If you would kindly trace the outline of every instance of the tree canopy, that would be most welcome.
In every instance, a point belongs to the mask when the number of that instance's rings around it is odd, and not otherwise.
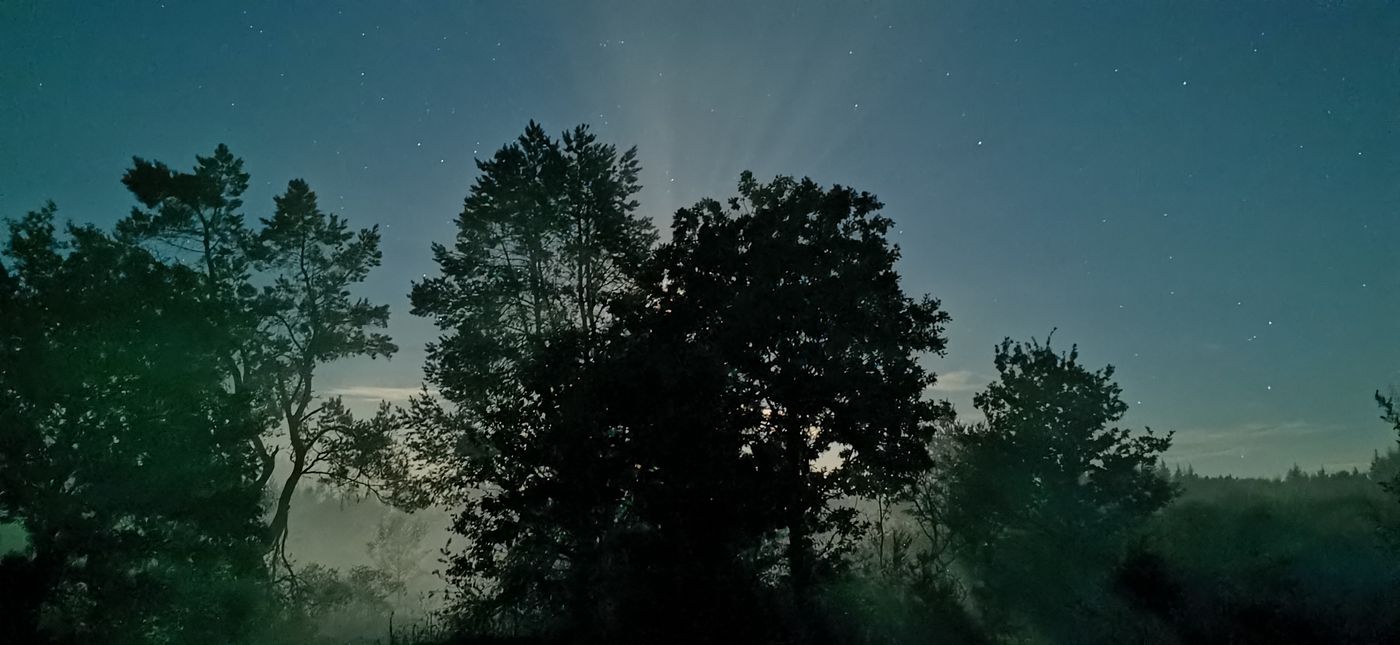
[[[855,512],[832,501],[905,484],[931,464],[924,446],[949,407],[923,398],[934,377],[918,362],[923,354],[943,351],[946,317],[934,300],[906,297],[893,267],[899,252],[886,238],[891,220],[879,215],[880,202],[868,193],[785,178],[761,185],[746,173],[728,210],[711,200],[677,212],[670,242],[655,248],[650,224],[633,214],[637,166],[632,151],[619,156],[579,127],[557,143],[533,123],[520,138],[485,161],[459,218],[455,245],[433,247],[441,273],[413,286],[414,313],[432,317],[446,333],[431,347],[426,375],[446,405],[428,394],[413,402],[421,452],[451,456],[425,465],[444,475],[440,497],[463,505],[455,528],[469,543],[450,571],[488,622],[567,615],[560,629],[599,630],[656,607],[657,594],[620,598],[659,575],[723,593],[715,580],[758,582],[767,566],[763,555],[784,540],[782,568],[798,599],[819,571],[837,567],[861,527]],[[755,489],[770,491],[762,502],[751,499]],[[824,455],[835,465],[816,466]]]
[[[555,140],[533,121],[518,139],[477,164],[481,172],[464,203],[454,244],[432,246],[440,274],[414,284],[411,296],[414,314],[432,318],[444,334],[429,346],[425,377],[439,395],[415,398],[411,412],[420,467],[438,499],[462,508],[455,529],[467,537],[470,546],[448,571],[487,620],[511,620],[497,616],[504,606],[521,615],[553,615],[581,605],[579,550],[594,531],[596,503],[551,503],[547,491],[559,488],[564,471],[605,454],[569,451],[582,445],[561,429],[551,396],[570,371],[589,360],[610,320],[609,304],[636,286],[630,274],[647,255],[656,237],[650,221],[635,214],[638,166],[634,149],[620,154],[581,126]]]
[[[263,429],[243,397],[226,389],[218,355],[229,339],[199,292],[200,276],[186,267],[168,265],[142,249],[126,245],[90,226],[69,226],[58,232],[52,205],[11,224],[3,258],[10,267],[3,285],[5,307],[0,338],[0,520],[19,520],[30,534],[37,588],[19,590],[41,600],[28,627],[79,640],[94,638],[108,642],[193,641],[245,630],[236,622],[257,600],[248,590],[260,580],[258,457],[249,441]]]
[[[1009,338],[996,348],[994,364],[1000,377],[975,396],[974,403],[986,418],[985,424],[968,427],[952,438],[956,446],[941,474],[946,497],[940,518],[924,517],[925,522],[941,521],[955,528],[966,563],[975,571],[974,593],[994,620],[1005,628],[1027,621],[1057,640],[1075,633],[1088,641],[1104,622],[1105,585],[1126,540],[1141,522],[1172,499],[1174,487],[1157,467],[1171,440],[1171,434],[1135,433],[1115,425],[1127,410],[1111,366],[1092,371],[1080,363],[1077,346],[1066,353],[1055,352],[1048,340],[1015,344]]]
[[[284,194],[275,197],[272,217],[259,218],[260,228],[247,227],[242,209],[249,176],[227,147],[220,144],[210,157],[199,157],[192,172],[174,171],[162,163],[136,158],[122,181],[142,205],[117,224],[118,235],[128,243],[174,250],[176,261],[200,271],[199,293],[227,337],[217,360],[231,392],[254,401],[265,430],[248,439],[260,459],[259,484],[270,482],[284,441],[291,469],[280,482],[264,537],[270,559],[295,580],[285,550],[293,492],[305,476],[410,507],[422,504],[395,436],[399,423],[386,405],[372,419],[356,420],[338,397],[321,397],[314,384],[317,368],[335,360],[357,356],[388,357],[398,350],[387,335],[376,330],[387,327],[389,308],[350,294],[382,260],[377,226],[352,232],[346,220],[320,211],[315,194],[304,180],[291,180]]]
[[[269,639],[255,615],[284,617],[285,600],[307,594],[285,549],[293,491],[307,477],[413,508],[424,503],[400,450],[398,415],[386,404],[370,419],[356,419],[338,398],[321,396],[312,382],[318,366],[345,357],[390,355],[397,349],[383,332],[389,309],[350,294],[381,261],[376,228],[353,231],[343,219],[322,213],[307,183],[295,179],[256,229],[245,225],[242,196],[249,183],[242,162],[221,145],[188,173],[137,158],[122,180],[140,204],[108,234],[93,226],[55,225],[53,205],[10,223],[0,274],[0,360],[0,522],[18,521],[30,537],[30,558],[9,564],[30,573],[26,594],[36,597],[18,619],[36,636],[135,642],[221,640],[221,633]],[[289,466],[266,513],[263,498],[278,469],[280,453]]]

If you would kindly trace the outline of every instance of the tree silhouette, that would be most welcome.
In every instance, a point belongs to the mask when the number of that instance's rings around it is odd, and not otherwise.
[[[175,171],[160,163],[136,159],[122,181],[147,210],[136,209],[116,226],[119,236],[128,242],[173,251],[176,260],[200,271],[196,290],[226,339],[216,358],[232,393],[251,401],[260,412],[264,430],[249,438],[260,460],[259,485],[270,483],[280,448],[277,430],[285,429],[290,471],[280,483],[264,538],[271,562],[292,573],[284,551],[294,490],[307,476],[411,507],[423,502],[413,491],[407,466],[394,437],[399,425],[386,404],[372,419],[356,420],[338,397],[323,398],[313,386],[317,368],[326,363],[351,356],[390,356],[397,348],[379,329],[387,325],[388,307],[352,297],[350,290],[381,262],[377,227],[352,232],[345,220],[321,211],[309,186],[303,180],[291,180],[285,193],[275,199],[275,213],[256,230],[246,227],[241,196],[249,182],[241,161],[221,144],[210,157],[199,157],[192,173]]]
[[[1382,394],[1377,390],[1373,396],[1381,410],[1381,419],[1392,426],[1396,432],[1400,434],[1400,408],[1394,395],[1388,396]],[[1400,471],[1392,473],[1387,473],[1388,476],[1380,478],[1379,483],[1382,488],[1393,495],[1400,497]],[[1381,460],[1378,455],[1376,461]],[[1399,437],[1396,442],[1400,442]]]
[[[985,425],[971,426],[954,437],[958,447],[946,473],[948,506],[943,519],[961,534],[963,554],[973,572],[973,589],[993,623],[1007,628],[1027,619],[1052,637],[1090,640],[1095,610],[1123,540],[1144,518],[1170,501],[1175,489],[1155,468],[1172,435],[1136,434],[1113,425],[1128,410],[1112,377],[1112,366],[1093,372],[1078,363],[1077,347],[1064,355],[1037,341],[1013,344],[1008,338],[996,349],[995,364],[1000,378],[974,397],[974,403],[986,418]]]
[[[899,250],[886,239],[891,220],[877,214],[881,204],[870,194],[781,177],[762,185],[746,172],[728,208],[710,199],[676,214],[670,242],[659,247],[643,273],[646,290],[620,305],[622,338],[605,348],[624,364],[605,377],[583,376],[606,386],[589,400],[598,401],[608,427],[623,436],[621,463],[631,467],[627,506],[655,556],[645,571],[665,571],[672,597],[690,591],[661,615],[688,615],[687,624],[714,627],[717,615],[740,611],[724,597],[746,602],[745,588],[774,564],[783,572],[800,617],[784,626],[802,632],[814,617],[806,614],[814,582],[840,569],[863,527],[853,507],[832,505],[833,500],[900,489],[931,464],[924,447],[949,406],[922,398],[936,378],[917,362],[922,353],[943,351],[942,325],[949,319],[934,300],[907,298],[893,269]],[[780,546],[782,558],[770,562],[771,546]],[[665,601],[667,593],[652,593],[650,599]]]
[[[746,172],[739,181],[739,195],[724,206],[711,200],[677,213],[671,242],[660,249],[649,274],[649,307],[681,320],[694,341],[713,348],[731,374],[727,387],[740,410],[729,426],[751,453],[773,456],[764,490],[781,504],[780,526],[787,531],[786,561],[791,583],[801,597],[823,561],[813,541],[818,534],[829,534],[835,546],[858,531],[855,513],[827,505],[835,497],[870,495],[881,489],[905,485],[931,464],[925,447],[938,421],[950,415],[949,406],[922,398],[936,378],[917,361],[922,353],[942,353],[946,342],[940,333],[948,318],[928,296],[919,301],[904,295],[894,265],[900,251],[885,238],[892,221],[878,214],[881,204],[874,196],[840,186],[824,189],[811,181],[781,177],[762,185]],[[816,468],[816,460],[831,450],[840,459],[827,470]]]
[[[596,335],[607,316],[607,303],[631,287],[627,270],[641,263],[656,237],[650,222],[635,215],[638,165],[634,148],[618,156],[615,147],[601,143],[582,125],[556,142],[532,121],[517,141],[500,149],[491,159],[477,162],[480,173],[456,221],[458,230],[453,246],[434,244],[432,252],[442,274],[413,284],[414,314],[432,318],[448,335],[430,346],[427,376],[448,401],[483,408],[511,382],[511,372],[531,360],[534,351],[562,332]]]
[[[259,606],[261,489],[256,478],[258,460],[250,441],[262,428],[242,396],[225,390],[218,359],[229,338],[208,303],[199,297],[200,275],[184,267],[168,265],[144,250],[120,242],[89,226],[55,231],[53,205],[10,224],[0,321],[0,521],[20,520],[31,537],[30,588],[36,613],[5,629],[21,641],[43,627],[45,638],[92,642],[188,642],[200,640],[239,640]]]
[[[150,162],[137,157],[121,181],[147,210],[133,207],[129,216],[116,224],[117,238],[134,244],[157,243],[174,252],[176,258],[204,274],[197,292],[208,305],[219,327],[228,330],[226,344],[218,360],[229,376],[233,393],[246,393],[257,356],[257,323],[251,311],[256,291],[249,282],[251,262],[248,252],[252,239],[240,211],[249,178],[240,159],[235,158],[225,145],[220,144],[210,157],[198,157],[193,173],[176,172],[160,162]],[[271,475],[273,464],[270,455],[264,462],[264,480]],[[261,453],[271,454],[260,445]]]
[[[454,244],[432,247],[441,274],[414,284],[411,296],[415,315],[431,317],[445,334],[428,348],[426,378],[448,405],[429,395],[414,399],[411,411],[418,453],[438,500],[461,507],[454,529],[468,538],[468,550],[455,560],[449,574],[463,591],[476,587],[474,616],[499,624],[503,614],[543,617],[571,616],[584,623],[587,572],[596,561],[591,547],[615,515],[616,501],[604,482],[568,480],[592,472],[592,463],[606,459],[606,446],[588,446],[576,418],[564,423],[552,408],[554,391],[574,369],[589,362],[609,321],[608,304],[634,287],[629,273],[644,260],[656,237],[651,223],[635,214],[638,166],[634,149],[619,154],[580,125],[557,142],[532,121],[522,136],[477,165],[481,172],[465,201]],[[574,495],[564,502],[549,501],[558,490]]]
[[[762,577],[774,562],[768,543],[779,508],[762,490],[773,465],[768,456],[747,450],[743,436],[733,431],[734,419],[743,412],[730,391],[727,365],[705,343],[693,342],[683,320],[649,309],[626,313],[588,364],[542,364],[540,375],[556,383],[542,399],[551,423],[545,467],[556,473],[553,485],[536,487],[535,503],[569,510],[591,567],[566,580],[581,598],[585,615],[572,626],[583,638],[619,642],[764,642],[781,631]]]
[[[276,210],[256,235],[255,266],[274,277],[256,300],[255,312],[264,332],[264,344],[260,351],[260,374],[270,383],[272,400],[287,431],[291,469],[281,484],[269,530],[276,558],[284,560],[291,500],[302,478],[311,477],[340,488],[359,489],[400,507],[413,508],[423,503],[412,485],[406,459],[395,449],[397,422],[386,402],[370,420],[355,420],[338,396],[319,401],[313,383],[318,365],[353,356],[388,357],[398,349],[385,334],[373,331],[388,326],[388,305],[372,305],[365,299],[351,299],[350,287],[363,281],[380,262],[378,227],[352,232],[344,219],[320,211],[314,194],[303,180],[292,180],[284,194],[275,198]]]

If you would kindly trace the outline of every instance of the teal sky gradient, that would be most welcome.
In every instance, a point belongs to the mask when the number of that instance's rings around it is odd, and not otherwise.
[[[826,2],[222,3],[133,0],[129,2],[0,2],[0,216],[16,217],[52,198],[66,218],[110,224],[132,205],[118,180],[133,154],[184,167],[225,141],[254,174],[246,212],[264,217],[289,178],[307,178],[324,205],[360,225],[383,225],[385,262],[363,293],[393,307],[392,333],[403,349],[392,361],[345,363],[326,373],[325,386],[364,399],[416,389],[431,325],[407,315],[409,281],[433,270],[427,245],[447,240],[480,158],[516,136],[533,117],[555,133],[582,121],[619,146],[637,145],[644,168],[641,207],[665,228],[674,209],[704,196],[728,197],[741,170],[800,175],[877,192],[897,222],[907,289],[939,296],[952,317],[949,354],[929,362],[945,379],[940,391],[969,416],[971,391],[989,379],[994,342],[1055,332],[1055,345],[1078,343],[1088,365],[1115,364],[1135,425],[1178,431],[1172,459],[1209,473],[1280,474],[1294,461],[1308,468],[1362,465],[1395,439],[1378,417],[1370,393],[1400,382],[1400,257],[1400,4],[1389,2]]]

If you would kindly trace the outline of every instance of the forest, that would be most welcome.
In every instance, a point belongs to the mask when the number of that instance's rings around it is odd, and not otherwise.
[[[129,213],[110,228],[66,222],[53,201],[7,223],[0,237],[0,579],[0,641],[12,643],[950,643],[1400,643],[1400,453],[1380,445],[1369,470],[1291,470],[1275,479],[1201,475],[1165,462],[1173,432],[1123,426],[1128,404],[1111,365],[1089,364],[1047,319],[1043,337],[1006,339],[984,357],[995,377],[972,398],[979,421],[970,422],[935,392],[951,316],[935,294],[907,293],[885,204],[868,191],[789,176],[739,175],[733,192],[677,209],[662,232],[637,201],[642,160],[581,125],[554,136],[532,120],[520,136],[479,161],[450,238],[428,248],[436,272],[401,282],[415,315],[435,327],[417,396],[360,412],[324,385],[325,369],[339,361],[390,358],[400,349],[387,332],[390,306],[361,295],[383,258],[379,225],[358,226],[325,208],[308,182],[292,178],[271,204],[243,203],[253,170],[223,144],[187,168],[138,157],[112,174],[130,193]],[[333,540],[344,517],[373,528],[362,562],[334,566],[301,558],[299,545]],[[1376,383],[1376,422],[1400,430],[1400,404]]]

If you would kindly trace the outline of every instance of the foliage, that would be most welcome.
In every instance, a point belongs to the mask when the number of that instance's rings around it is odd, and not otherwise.
[[[377,226],[353,232],[345,220],[322,212],[307,182],[294,179],[274,202],[274,213],[255,230],[246,226],[241,197],[249,182],[241,161],[221,144],[210,157],[199,157],[192,173],[175,171],[160,163],[136,158],[122,181],[146,210],[137,208],[116,226],[119,236],[130,243],[175,250],[176,260],[200,270],[197,292],[228,337],[216,359],[233,393],[256,403],[264,430],[249,439],[260,461],[259,485],[270,483],[280,449],[287,448],[291,469],[278,484],[273,510],[263,537],[271,562],[281,567],[290,582],[295,577],[285,551],[293,493],[304,477],[378,496],[409,508],[422,505],[397,441],[398,420],[387,405],[369,420],[356,420],[338,398],[322,398],[313,385],[318,366],[353,356],[388,357],[398,349],[385,334],[375,331],[387,325],[388,307],[352,297],[349,289],[364,281],[381,260]]]
[[[1107,577],[1119,557],[1124,540],[1137,525],[1172,499],[1173,487],[1155,468],[1172,435],[1134,434],[1113,425],[1127,411],[1110,367],[1092,372],[1078,362],[1077,347],[1064,355],[1037,341],[1013,344],[1008,338],[996,350],[995,363],[1000,378],[974,397],[974,403],[987,419],[985,425],[966,428],[954,436],[956,447],[946,468],[946,500],[941,517],[923,516],[924,523],[943,522],[956,532],[960,559],[968,566],[974,598],[987,623],[1014,631],[1029,628],[1059,642],[1071,637],[1090,642],[1120,609],[1106,591]]]
[[[1374,396],[1382,412],[1381,419],[1392,426],[1396,432],[1400,434],[1400,410],[1395,395],[1384,396],[1378,390]],[[1380,484],[1385,490],[1400,498],[1400,468],[1396,468],[1387,472],[1388,476],[1380,480]],[[1397,437],[1397,442],[1400,442],[1400,437]]]
[[[871,194],[782,177],[764,186],[745,173],[729,211],[712,201],[678,212],[669,243],[648,254],[655,235],[632,211],[637,167],[632,151],[620,156],[579,128],[558,144],[532,123],[523,136],[487,161],[463,208],[455,245],[433,247],[442,274],[414,285],[415,314],[431,316],[445,333],[430,349],[427,378],[450,407],[427,395],[414,400],[412,414],[421,453],[452,457],[427,461],[439,498],[463,505],[455,527],[469,542],[449,572],[484,626],[549,625],[595,634],[640,620],[683,620],[698,627],[770,601],[774,571],[783,574],[800,605],[814,577],[839,570],[862,526],[853,510],[828,504],[836,498],[899,488],[931,464],[922,448],[948,408],[921,398],[934,377],[917,362],[921,352],[942,352],[944,315],[933,300],[905,297],[893,268],[899,252],[885,239],[890,223]],[[828,471],[814,466],[824,453],[841,461]],[[707,600],[682,608],[680,594]],[[776,540],[786,541],[783,558],[773,559]]]
[[[13,559],[7,567],[28,570],[31,613],[17,629],[40,629],[51,638],[116,642],[190,641],[246,632],[246,622],[259,603],[258,526],[261,492],[255,477],[257,462],[248,439],[262,429],[241,396],[224,390],[217,356],[228,339],[205,301],[196,297],[200,276],[185,267],[168,265],[144,250],[126,245],[91,227],[70,226],[58,234],[52,205],[10,224],[0,326],[0,521],[19,520],[31,536],[29,560]]]
[[[258,230],[247,228],[241,209],[249,177],[225,146],[186,173],[137,158],[122,180],[141,204],[108,235],[89,225],[56,231],[53,205],[11,224],[0,275],[0,426],[0,522],[20,521],[31,539],[30,553],[6,566],[30,582],[22,623],[56,638],[146,641],[255,638],[267,641],[254,616],[277,616],[270,624],[291,625],[296,607],[275,607],[262,557],[283,567],[291,599],[304,594],[284,551],[292,493],[303,476],[380,495],[406,507],[420,505],[396,440],[399,419],[386,404],[372,419],[355,419],[339,399],[319,397],[312,383],[317,366],[346,356],[389,356],[396,348],[382,332],[389,310],[349,294],[381,260],[377,230],[352,232],[341,218],[321,213],[307,184],[294,180]],[[263,495],[285,446],[292,467],[268,516],[264,514]],[[284,445],[276,431],[279,420],[287,433]]]
[[[1400,618],[1395,611],[1400,580],[1400,562],[1392,536],[1400,523],[1400,511],[1377,484],[1388,479],[1386,472],[1345,473],[1294,474],[1284,479],[1266,480],[1178,475],[1175,479],[1182,491],[1180,498],[1149,521],[1115,574],[1115,588],[1139,613],[1139,622],[1157,621],[1163,642],[1314,643],[1393,643],[1400,635]]]
[[[723,205],[710,199],[676,213],[671,242],[659,248],[646,273],[647,290],[630,331],[635,335],[656,334],[673,346],[693,347],[694,362],[707,361],[719,382],[707,433],[718,442],[719,461],[751,460],[754,482],[773,507],[760,515],[767,531],[784,531],[786,577],[800,599],[814,579],[839,568],[862,526],[852,509],[829,504],[839,497],[870,495],[903,487],[931,465],[925,449],[938,421],[950,415],[947,404],[928,401],[922,395],[936,380],[918,361],[923,354],[943,352],[942,328],[949,318],[932,298],[912,299],[903,292],[894,266],[900,251],[886,237],[892,221],[878,213],[881,203],[872,195],[841,186],[823,188],[811,181],[780,177],[764,185],[745,172],[739,181],[739,195]],[[658,439],[676,441],[689,434],[662,427]],[[706,476],[701,468],[692,468],[700,482],[722,480],[723,469]],[[816,467],[821,457],[837,458],[830,468]],[[728,500],[743,498],[737,490]]]
[[[344,219],[321,212],[314,194],[303,180],[292,180],[284,194],[276,198],[274,216],[263,220],[252,251],[257,266],[274,277],[256,300],[255,313],[265,333],[259,360],[260,373],[270,385],[270,397],[286,429],[292,469],[283,481],[269,528],[275,557],[284,559],[292,494],[303,477],[313,477],[335,486],[362,490],[407,507],[422,504],[413,494],[407,462],[395,452],[394,437],[396,422],[387,403],[369,420],[355,420],[338,397],[318,401],[313,385],[317,365],[352,356],[386,357],[398,350],[387,335],[372,330],[388,326],[388,307],[350,298],[350,287],[364,280],[381,259],[377,226],[352,233]]]
[[[938,534],[930,534],[926,523],[918,521],[919,508],[912,500],[879,496],[863,509],[873,528],[857,555],[858,566],[849,574],[825,584],[818,595],[822,618],[835,643],[896,643],[929,642],[964,644],[992,642],[969,608],[963,582],[953,570],[946,543]]]
[[[465,202],[454,245],[432,247],[441,274],[413,285],[413,313],[432,318],[445,334],[428,348],[426,376],[443,401],[425,395],[414,400],[410,413],[416,432],[416,447],[437,499],[463,508],[454,529],[468,539],[468,548],[447,572],[468,595],[478,619],[503,626],[514,620],[500,611],[534,619],[581,611],[588,542],[606,529],[616,500],[605,482],[592,481],[591,462],[606,461],[605,449],[584,449],[594,437],[560,424],[551,389],[588,361],[608,320],[607,304],[634,287],[629,273],[646,255],[656,236],[648,220],[635,215],[638,167],[634,149],[620,154],[580,126],[556,142],[533,121],[519,139],[478,164],[481,173]],[[557,493],[574,496],[563,504],[550,498]]]

